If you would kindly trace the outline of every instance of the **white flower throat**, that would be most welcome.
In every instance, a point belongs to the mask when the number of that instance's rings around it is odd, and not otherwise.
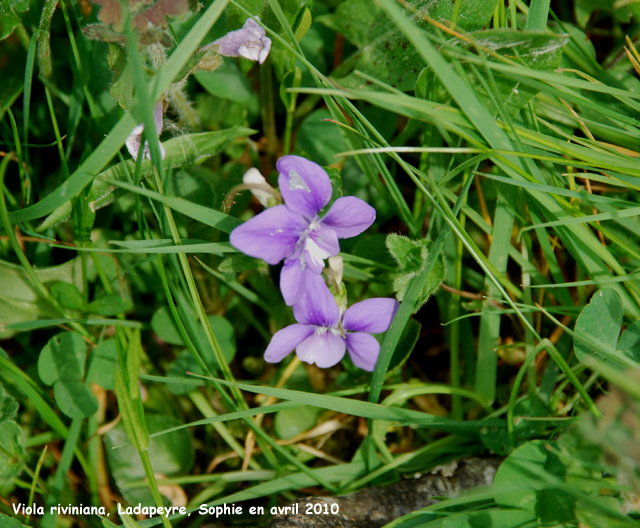
[[[325,259],[332,255],[326,250],[320,247],[312,237],[310,236],[312,232],[320,228],[322,220],[318,215],[311,222],[306,230],[302,234],[297,242],[296,249],[301,251],[300,257],[301,269],[305,270],[306,264],[306,259],[307,255],[315,266],[324,266],[324,259]]]

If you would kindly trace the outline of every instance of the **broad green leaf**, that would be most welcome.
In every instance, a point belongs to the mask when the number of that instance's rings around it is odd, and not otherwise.
[[[602,289],[594,294],[589,304],[585,306],[576,322],[575,329],[576,336],[584,336],[609,346],[611,350],[616,350],[622,324],[623,314],[622,302],[617,292],[611,289]],[[599,359],[607,361],[608,358],[587,345],[574,338],[574,348],[578,359],[582,361],[587,357],[595,356]]]
[[[275,431],[279,438],[284,439],[289,439],[307,431],[316,425],[318,410],[316,407],[303,406],[290,409],[282,410],[276,413],[274,423]]]
[[[95,313],[107,317],[112,316],[132,310],[133,304],[130,300],[123,299],[120,295],[114,294],[109,295],[106,295],[95,300],[87,305],[87,311],[91,313]]]
[[[187,430],[183,429],[157,437],[151,438],[149,442],[148,453],[154,472],[169,477],[187,474],[191,471],[194,463],[194,449],[190,434]],[[146,476],[137,449],[130,445],[117,449],[110,449],[118,445],[125,444],[129,441],[125,429],[121,424],[104,434],[105,450],[110,470],[121,492],[128,501],[132,498],[136,498],[135,505],[139,499],[128,484],[135,481],[144,480]],[[146,419],[149,432],[153,433],[181,425],[180,421],[171,416],[156,414],[147,414]],[[143,499],[143,504],[152,505],[152,497],[149,492]]]
[[[211,178],[205,173],[193,168],[176,171],[172,174],[167,184],[167,193],[200,205],[209,207],[216,202],[216,192]]]
[[[335,123],[322,120],[332,119],[331,113],[325,109],[321,109],[313,112],[304,120],[299,129],[296,138],[296,149],[321,165],[329,165],[337,162],[335,155],[348,150],[338,126]]]
[[[481,46],[493,52],[503,56],[534,71],[553,71],[559,66],[562,55],[562,48],[569,40],[565,37],[539,31],[513,31],[509,29],[492,29],[473,32],[470,36]],[[537,94],[538,90],[521,83],[520,81],[502,73],[492,72],[498,92],[492,96],[501,99],[508,113],[512,117]],[[471,81],[480,98],[493,115],[498,115],[498,110],[475,72],[469,67],[465,65]],[[481,68],[480,74],[485,75]],[[488,78],[487,83],[491,87]]]
[[[621,335],[617,347],[619,351],[640,364],[640,319],[628,327]]]
[[[86,357],[87,353],[85,341],[80,335],[74,332],[63,332],[50,339],[41,352],[38,361],[38,372],[41,379],[45,384],[50,386],[59,381],[80,381],[84,378]]]
[[[377,4],[367,0],[347,0],[338,6],[334,14],[321,16],[316,19],[343,35],[360,49],[357,53],[345,62],[355,61],[355,69],[380,80],[402,91],[413,90],[418,76],[424,67],[424,63],[417,52],[384,11]],[[447,0],[412,0],[406,3],[419,12],[423,12],[439,21],[450,20],[453,12],[453,3]],[[367,81],[353,73],[340,79],[339,83],[356,88],[367,86]],[[428,29],[429,25],[422,19],[406,10],[407,15],[412,16],[413,21],[422,28]]]
[[[460,10],[456,24],[468,32],[476,31],[483,28],[489,23],[500,0],[462,0],[460,3]]]
[[[243,103],[252,107],[256,112],[258,109],[258,103],[257,96],[248,81],[246,76],[234,62],[230,60],[224,60],[221,66],[213,72],[205,71],[197,72],[194,76],[204,89],[213,95],[222,99]]]
[[[169,310],[165,305],[156,311],[152,317],[151,322],[151,326],[156,335],[162,340],[170,344],[184,346],[184,342],[176,326],[172,316]]]
[[[4,39],[10,35],[13,31],[21,22],[21,18],[24,13],[30,9],[32,3],[28,0],[0,0],[0,40]]]
[[[236,126],[226,130],[185,135],[165,141],[163,145],[166,151],[165,166],[175,169],[197,164],[220,152],[232,141],[240,137],[251,135],[255,131],[242,127]],[[106,180],[127,181],[127,172],[132,176],[135,172],[135,161],[128,160],[123,163],[119,163],[97,175],[92,185],[90,195],[90,203],[95,210],[110,204],[115,200],[114,191],[116,187]],[[71,202],[69,201],[55,209],[39,227],[37,231],[43,231],[69,218],[72,212]],[[153,175],[151,161],[143,160],[141,170],[142,178],[148,178]]]
[[[2,327],[12,324],[44,319],[59,318],[60,314],[42,297],[22,267],[0,260],[0,322],[0,339],[6,339],[11,337],[18,331],[14,330],[6,330]],[[57,281],[61,281],[81,287],[82,283],[81,264],[79,257],[56,267],[35,269],[35,273],[46,286]]]
[[[505,456],[511,452],[511,447],[509,435],[507,430],[503,428],[493,427],[483,427],[480,431],[480,438],[483,444],[492,452],[500,456]]]
[[[167,372],[167,377],[176,378],[183,378],[193,380],[193,377],[189,378],[186,374],[187,371],[196,374],[201,375],[205,374],[198,363],[189,350],[183,350],[171,364]],[[190,383],[169,382],[166,386],[172,394],[179,395],[187,394],[195,389],[194,385]]]
[[[85,418],[94,414],[98,409],[98,403],[95,397],[89,388],[82,381],[59,380],[54,385],[54,392],[56,403],[64,414],[72,418]]]
[[[231,362],[235,356],[236,350],[236,341],[233,327],[228,320],[220,316],[210,315],[208,320],[212,330],[221,348],[223,355],[227,362]],[[161,339],[168,343],[181,346],[186,346],[177,328],[169,311],[163,307],[156,312],[152,319],[152,328]],[[200,324],[193,318],[186,327],[196,328],[195,334],[192,338],[196,347],[209,367],[217,371],[218,365],[214,353],[209,344],[204,330]],[[176,376],[183,377],[185,370],[189,370],[196,363],[187,363],[185,358],[177,364],[173,371]]]
[[[230,322],[224,317],[213,315],[208,315],[208,320],[212,330],[220,346],[223,355],[228,364],[231,362],[235,356],[237,347],[234,329]],[[203,352],[205,361],[217,369],[218,365],[213,351],[209,345],[202,325],[198,325],[198,330],[197,339],[200,345],[199,349]]]
[[[0,527],[5,528],[28,528],[19,521],[19,520],[13,517],[10,517],[0,512]]]
[[[540,399],[536,397],[532,398],[528,397],[520,402],[515,406],[514,413],[515,420],[516,425],[515,430],[517,438],[521,440],[541,435],[551,422],[546,422],[542,420],[527,420],[528,417],[537,418],[549,416],[549,411]]]
[[[26,456],[20,427],[13,420],[8,420],[0,423],[0,447],[3,447],[0,451],[0,485],[9,483],[16,477],[22,473]]]
[[[116,346],[115,339],[103,339],[93,351],[91,355],[91,362],[88,371],[86,380],[90,383],[95,383],[107,390],[114,390],[114,373],[116,366]]]
[[[617,8],[618,2],[612,2],[609,0],[576,0],[574,4],[574,11],[577,23],[581,27],[585,27],[594,13],[597,12],[613,13],[618,20],[624,21],[628,21],[630,13],[626,8]],[[625,3],[620,3],[620,7],[625,6]]]
[[[84,308],[84,301],[81,292],[75,285],[60,281],[52,284],[50,291],[52,295],[63,307],[74,310],[82,311]]]
[[[527,471],[528,466],[545,467],[550,454],[550,450],[554,447],[553,443],[541,441],[532,441],[518,448],[501,464],[495,477],[493,485],[496,495],[496,502],[501,505],[508,506],[535,513],[536,509],[536,491],[545,487],[539,480],[532,476]]]

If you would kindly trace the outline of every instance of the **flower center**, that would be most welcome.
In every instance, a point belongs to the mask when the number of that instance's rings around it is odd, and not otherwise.
[[[329,327],[321,326],[316,326],[315,329],[315,334],[318,335],[324,335],[328,332],[331,332],[332,335],[345,337],[344,332],[342,332],[340,328]]]
[[[298,253],[301,267],[304,270],[307,264],[307,255],[311,263],[316,267],[324,267],[324,260],[330,256],[330,253],[320,247],[312,237],[311,234],[320,228],[322,220],[319,216],[315,216],[313,220],[309,224],[306,230],[301,234],[296,246],[295,253]]]

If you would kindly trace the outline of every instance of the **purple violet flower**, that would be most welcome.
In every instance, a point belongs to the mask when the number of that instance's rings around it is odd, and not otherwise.
[[[347,349],[354,364],[365,371],[373,371],[379,355],[380,343],[370,334],[383,332],[388,329],[400,304],[395,299],[385,298],[372,298],[355,304],[342,313],[328,288],[320,275],[313,275],[308,281],[306,289],[299,302],[293,306],[294,317],[298,322],[279,331],[274,335],[265,352],[265,361],[272,363],[278,362],[295,349],[300,360],[324,368],[332,367],[341,360]]]
[[[240,56],[253,61],[257,61],[261,64],[265,61],[269,53],[272,42],[266,35],[264,28],[259,25],[254,19],[248,18],[242,28],[238,30],[230,32],[223,37],[200,49],[205,50],[214,46],[218,46],[218,54],[223,56],[236,57]]]
[[[368,228],[375,219],[375,209],[362,200],[351,196],[338,198],[323,218],[318,215],[330,200],[332,193],[331,181],[325,170],[317,164],[299,156],[288,155],[279,159],[276,165],[279,174],[278,183],[285,205],[280,205],[267,209],[233,230],[230,236],[231,245],[246,254],[263,260],[273,265],[285,260],[280,279],[280,288],[287,305],[293,305],[300,299],[310,276],[322,274],[324,259],[338,254],[340,250],[338,239],[354,237]]]

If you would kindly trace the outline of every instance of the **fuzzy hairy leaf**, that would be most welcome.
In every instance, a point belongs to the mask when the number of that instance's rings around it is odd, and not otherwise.
[[[393,282],[393,286],[398,301],[402,301],[407,293],[413,279],[423,271],[427,266],[429,254],[426,240],[413,240],[397,234],[389,234],[386,240],[386,246],[398,265],[398,275]],[[416,313],[435,291],[445,279],[446,271],[444,256],[440,256],[423,288],[415,309]]]
[[[5,393],[2,384],[0,384],[0,423],[10,420],[16,415],[19,406],[15,399]]]
[[[347,0],[338,6],[334,14],[321,16],[318,20],[340,33],[360,49],[349,61],[355,61],[355,69],[385,82],[403,91],[412,90],[420,73],[424,67],[424,63],[415,49],[410,45],[408,40],[386,14],[382,8],[368,0]],[[447,0],[410,0],[409,4],[420,13],[424,13],[439,21],[450,19],[453,12],[453,3]],[[352,73],[340,79],[340,83],[352,87],[364,87],[368,83],[356,74]],[[428,25],[423,19],[407,10],[406,12],[418,26],[428,30]]]
[[[129,109],[132,107],[134,98],[134,78],[133,67],[127,56],[125,49],[118,45],[114,44],[109,44],[110,51],[108,59],[110,68],[114,73],[110,91],[111,95],[116,99],[122,108]]]
[[[0,450],[0,485],[9,483],[21,474],[24,466],[24,462],[26,455],[23,443],[22,434],[19,426],[12,419],[4,422],[0,423],[0,446],[3,450]]]

